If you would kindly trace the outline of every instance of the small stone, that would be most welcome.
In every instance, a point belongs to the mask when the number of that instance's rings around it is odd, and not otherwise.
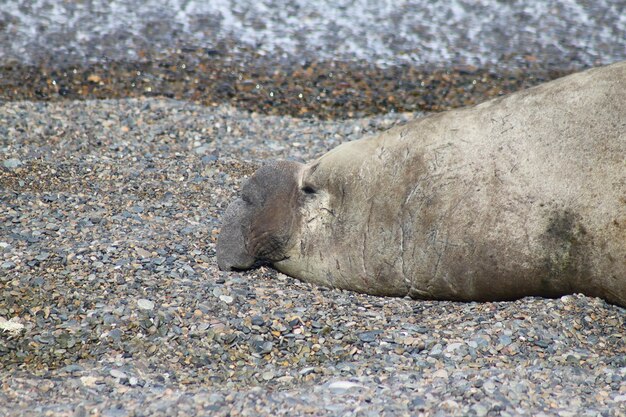
[[[61,369],[64,371],[68,373],[72,373],[79,372],[83,371],[85,369],[81,366],[76,364],[71,364]]]
[[[273,348],[273,343],[269,341],[263,342],[264,341],[259,341],[253,343],[257,352],[261,354],[266,354],[271,352]]]
[[[440,369],[436,371],[432,374],[433,378],[437,378],[448,379],[449,375],[447,371],[444,369]]]
[[[119,329],[115,328],[117,329],[113,329],[108,332],[108,336],[112,339],[117,341],[121,340],[122,335],[123,337],[123,332]]]
[[[92,388],[95,386],[98,380],[96,377],[92,376],[83,376],[79,378],[81,379],[80,380],[84,386]]]
[[[23,165],[22,161],[16,158],[10,158],[12,159],[7,159],[3,161],[3,165],[5,168],[12,169],[16,168],[22,165]]]
[[[304,376],[311,374],[315,372],[315,368],[313,367],[306,367],[299,371],[299,375]]]
[[[336,394],[341,394],[346,392],[352,389],[359,389],[368,388],[363,385],[349,381],[336,381],[329,384],[327,388]]]
[[[3,269],[11,269],[15,267],[16,265],[14,262],[10,261],[5,261],[7,262],[3,262],[0,266]]]
[[[456,342],[458,343],[451,343],[447,345],[445,351],[450,353],[455,351],[459,349],[459,348],[463,346],[463,343]]]
[[[45,225],[46,230],[54,231],[58,231],[60,229],[59,225],[51,222]]]
[[[199,155],[201,155],[206,153],[211,150],[209,145],[201,145],[194,149],[194,152]],[[204,159],[203,157],[203,161],[204,163]]]
[[[220,403],[224,402],[225,399],[223,395],[219,393],[213,393],[209,395],[208,399],[210,403]]]
[[[489,393],[493,393],[495,391],[496,387],[495,383],[492,381],[486,381],[485,383],[484,381],[483,388],[484,390]]]
[[[151,253],[144,249],[139,247],[135,247],[135,250],[138,255],[142,258],[149,258],[151,257]]]
[[[49,253],[47,252],[43,252],[41,253],[34,258],[38,260],[40,261],[43,261],[47,259],[49,257]]]
[[[261,326],[263,326],[265,323],[264,319],[260,316],[256,315],[257,316],[252,317],[251,322],[252,325]]]
[[[234,300],[235,299],[231,296],[227,295],[220,295],[219,298],[222,301],[228,304],[232,303]]]
[[[423,398],[419,397],[413,398],[410,402],[411,407],[419,409],[424,409],[426,405],[426,403]]]
[[[443,352],[443,348],[441,344],[440,345],[439,343],[434,346],[433,347],[429,353],[429,356],[435,357],[439,357],[441,356]]]
[[[147,299],[140,299],[137,301],[137,305],[139,309],[144,310],[153,310],[155,305],[154,304],[153,302]]]
[[[237,334],[233,333],[229,333],[222,336],[222,340],[225,345],[233,345],[237,340],[238,339]]]
[[[498,340],[499,344],[506,346],[510,345],[512,342],[512,341],[511,337],[504,335],[502,336],[500,336]]]
[[[487,415],[489,411],[489,409],[483,405],[482,404],[478,404],[472,407],[472,408],[475,413],[475,415],[479,417],[483,417]]]
[[[359,333],[358,335],[359,339],[364,342],[374,342],[379,334],[383,332],[376,330],[372,330],[374,331],[370,331]]]
[[[123,372],[119,370],[115,369],[111,369],[109,373],[112,377],[119,379],[122,379],[127,378],[127,375]]]
[[[196,229],[196,227],[192,226],[188,226],[186,227],[181,229],[180,232],[181,234],[186,235],[193,233]]]
[[[459,403],[453,400],[449,399],[447,399],[440,403],[438,407],[448,411],[453,410],[455,410],[459,408]]]
[[[11,320],[7,320],[1,317],[0,318],[0,328],[1,332],[0,333],[7,332],[11,334],[16,335],[20,333],[24,329],[24,325],[18,322],[16,318],[12,318]]]
[[[219,158],[215,155],[211,154],[212,155],[206,155],[201,158],[201,161],[206,164],[216,161]]]
[[[50,391],[55,386],[53,382],[51,381],[42,381],[38,386],[38,388],[41,392],[46,393]]]
[[[273,343],[268,341],[263,344],[263,353],[268,353],[272,351],[273,347]]]
[[[275,375],[274,374],[272,371],[267,371],[262,374],[262,379],[266,381],[269,381],[273,379]]]

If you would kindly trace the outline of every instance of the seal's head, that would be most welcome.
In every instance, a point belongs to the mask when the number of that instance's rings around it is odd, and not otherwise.
[[[217,246],[217,257],[218,265],[222,270],[245,269],[252,267],[257,261],[276,263],[286,258],[288,250],[293,244],[294,229],[299,222],[299,207],[302,199],[308,190],[299,186],[301,173],[304,165],[296,162],[286,161],[276,161],[263,166],[244,184],[241,196],[230,204],[223,218],[222,226]]]
[[[380,154],[373,151],[378,143],[373,139],[344,143],[308,164],[284,161],[273,162],[263,166],[244,184],[240,197],[231,203],[222,219],[222,227],[217,246],[217,262],[221,270],[244,269],[254,267],[257,262],[268,263],[283,273],[314,284],[382,295],[407,295],[407,284],[401,275],[398,246],[395,241],[400,213],[390,205],[396,200],[387,197],[398,194],[402,181],[393,181],[381,188],[375,181],[364,180],[370,175],[378,178],[379,168],[397,170],[397,164],[382,164],[378,162]],[[370,259],[382,259],[380,267],[370,268]],[[412,165],[412,172],[421,172],[417,167]]]

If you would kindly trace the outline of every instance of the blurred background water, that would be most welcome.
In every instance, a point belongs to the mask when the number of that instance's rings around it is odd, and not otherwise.
[[[469,105],[543,82],[577,70],[626,59],[626,0],[459,0],[441,1],[419,0],[91,0],[0,0],[0,100],[71,100],[157,96],[197,102],[208,105],[228,103],[239,108],[266,113],[337,118],[389,112],[437,111]]]
[[[243,50],[284,59],[366,60],[380,65],[399,64],[445,66],[460,64],[514,67],[530,59],[547,65],[565,68],[578,68],[613,62],[626,59],[626,0],[457,0],[445,1],[415,0],[295,0],[46,0],[0,0],[0,65],[15,62],[35,64],[42,61],[64,63],[115,61],[134,61],[186,48],[214,49],[226,41],[232,53]]]

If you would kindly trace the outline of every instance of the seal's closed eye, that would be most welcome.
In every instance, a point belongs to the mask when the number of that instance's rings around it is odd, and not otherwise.
[[[316,191],[312,186],[308,185],[304,185],[301,189],[305,194],[315,194],[316,192]]]

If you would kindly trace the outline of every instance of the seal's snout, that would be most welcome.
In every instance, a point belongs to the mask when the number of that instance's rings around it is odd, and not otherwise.
[[[247,252],[242,228],[249,223],[249,213],[244,201],[238,198],[229,205],[223,217],[221,230],[217,244],[217,259],[218,265],[221,270],[229,271],[235,269],[246,269],[251,267],[256,259]]]
[[[300,194],[298,179],[303,165],[297,162],[285,161],[276,161],[264,165],[243,185],[241,196],[230,204],[223,217],[221,230],[217,246],[217,257],[218,265],[222,270],[247,269],[253,266],[257,260],[273,262],[284,259],[286,247],[297,223]]]

